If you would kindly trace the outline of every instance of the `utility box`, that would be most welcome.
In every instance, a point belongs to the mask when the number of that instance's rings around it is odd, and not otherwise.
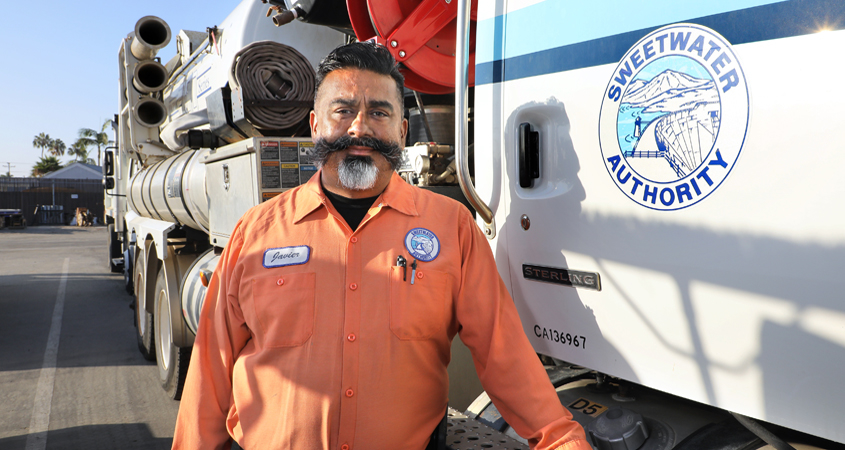
[[[252,138],[212,151],[206,158],[206,190],[211,202],[222,207],[211,209],[209,221],[212,244],[221,247],[225,246],[238,220],[250,208],[274,197],[285,191],[308,181],[318,171],[309,154],[313,144],[309,138]]]

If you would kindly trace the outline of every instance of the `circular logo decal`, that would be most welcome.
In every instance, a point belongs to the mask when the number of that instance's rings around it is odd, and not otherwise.
[[[734,167],[744,143],[749,117],[749,96],[744,73],[728,41],[711,29],[693,24],[677,24],[661,28],[644,37],[627,52],[616,68],[605,92],[599,119],[599,139],[604,162],[611,178],[624,194],[642,206],[659,210],[677,210],[696,204],[718,188]]]
[[[423,228],[414,228],[407,233],[405,239],[405,246],[411,256],[418,260],[426,262],[432,261],[438,256],[440,248],[439,240],[435,234],[428,230]]]

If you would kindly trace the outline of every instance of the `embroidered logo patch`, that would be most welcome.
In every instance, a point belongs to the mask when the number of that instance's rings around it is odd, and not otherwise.
[[[305,264],[310,258],[310,247],[306,246],[297,246],[293,247],[288,247],[269,249],[264,252],[263,265],[266,268],[272,268],[285,266]]]
[[[405,246],[411,256],[421,261],[426,262],[432,261],[438,256],[440,248],[439,238],[432,232],[423,228],[414,228],[407,233],[405,239]]]

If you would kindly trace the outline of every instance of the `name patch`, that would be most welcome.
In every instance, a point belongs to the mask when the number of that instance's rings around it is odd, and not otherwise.
[[[294,265],[301,265],[306,263],[310,258],[310,247],[306,246],[296,246],[294,247],[288,247],[269,249],[264,252],[263,265],[266,268],[271,268]]]
[[[523,275],[525,279],[549,282],[572,287],[591,289],[601,291],[600,275],[598,273],[575,271],[566,269],[523,264]]]

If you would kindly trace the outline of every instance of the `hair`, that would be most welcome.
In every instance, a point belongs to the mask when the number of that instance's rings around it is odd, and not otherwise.
[[[382,75],[390,76],[396,82],[397,94],[400,106],[403,104],[404,82],[404,77],[400,72],[397,63],[387,48],[371,41],[355,42],[337,47],[322,60],[317,68],[315,88],[315,102],[320,88],[326,76],[333,71],[346,68],[355,68],[372,72]]]
[[[397,143],[385,141],[372,137],[355,138],[348,135],[344,135],[333,141],[329,141],[324,138],[317,139],[310,151],[314,163],[319,168],[323,167],[328,160],[331,154],[341,150],[344,150],[351,146],[359,146],[368,147],[379,153],[381,153],[390,164],[392,169],[395,170],[401,165],[402,153],[403,148]],[[369,156],[356,156],[355,158],[362,158],[371,159]]]

